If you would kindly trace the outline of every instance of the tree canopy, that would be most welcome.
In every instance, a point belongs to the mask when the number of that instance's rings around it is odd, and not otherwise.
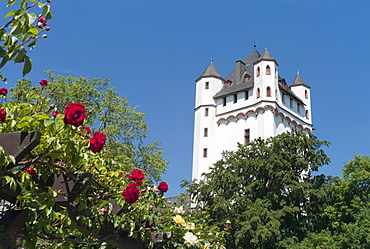
[[[303,240],[307,235],[310,220],[309,207],[316,204],[309,201],[315,178],[311,177],[311,171],[317,171],[320,166],[328,163],[329,159],[321,148],[329,142],[320,141],[312,135],[308,135],[297,131],[292,131],[265,140],[258,138],[247,146],[239,145],[238,150],[233,152],[223,152],[223,158],[212,166],[209,173],[202,174],[203,179],[190,185],[190,192],[200,207],[207,207],[212,221],[220,226],[224,226],[224,220],[230,220],[231,224],[229,229],[228,248],[283,248],[290,244]]]

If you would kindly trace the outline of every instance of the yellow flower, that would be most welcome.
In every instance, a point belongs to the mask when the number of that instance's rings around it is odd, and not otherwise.
[[[173,217],[174,222],[183,226],[186,226],[184,219],[179,215],[175,215],[177,216]]]

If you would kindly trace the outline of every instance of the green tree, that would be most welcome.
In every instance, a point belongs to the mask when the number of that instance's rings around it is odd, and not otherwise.
[[[321,218],[322,222],[322,226],[318,229],[313,230],[305,240],[298,244],[295,248],[356,248],[360,249],[369,248],[370,238],[370,157],[355,155],[354,159],[345,165],[342,171],[343,177],[329,178],[327,182],[321,188],[325,201],[321,203],[321,212],[317,212],[317,217]]]
[[[314,183],[318,184],[318,179],[311,177],[311,171],[317,171],[320,166],[328,164],[329,159],[320,147],[328,145],[328,142],[320,141],[312,134],[308,135],[297,131],[292,131],[264,140],[258,138],[247,146],[239,145],[238,150],[234,152],[223,152],[223,158],[212,166],[209,173],[202,174],[204,179],[191,183],[189,191],[200,207],[207,207],[213,223],[223,226],[226,219],[231,221],[227,248],[284,248],[305,238],[311,225],[308,210],[315,208],[309,206],[317,205],[309,200],[311,193],[318,194],[314,189]]]
[[[155,181],[159,181],[162,175],[166,170],[168,161],[162,158],[162,149],[158,148],[159,142],[150,143],[146,145],[144,141],[147,134],[147,124],[144,120],[145,114],[138,112],[136,107],[131,107],[128,102],[127,98],[119,95],[111,85],[108,79],[81,77],[73,77],[69,75],[64,76],[60,75],[55,75],[50,71],[46,71],[46,77],[48,80],[48,86],[41,92],[45,96],[49,96],[52,104],[52,111],[56,111],[63,112],[64,108],[67,104],[77,102],[83,104],[90,112],[84,125],[101,131],[107,136],[106,157],[114,160],[124,171],[128,172],[133,169],[138,168],[144,170],[149,178]],[[20,91],[28,92],[32,87],[30,81],[26,80],[21,80],[11,90],[13,100],[21,100],[26,101],[26,95],[19,96]]]

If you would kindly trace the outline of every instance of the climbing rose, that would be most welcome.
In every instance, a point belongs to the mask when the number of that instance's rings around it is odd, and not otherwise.
[[[73,103],[67,105],[64,111],[65,116],[64,119],[64,123],[66,124],[70,124],[76,127],[78,127],[82,125],[87,115],[86,116],[84,105],[79,103]]]
[[[0,112],[0,121],[3,122],[4,122],[6,118],[6,114],[7,114],[5,110],[3,109],[1,109]]]
[[[124,189],[122,194],[124,198],[127,203],[131,204],[135,203],[138,199],[140,195],[140,192],[135,183],[131,183]]]
[[[36,175],[36,172],[34,168],[32,167],[27,167],[26,170],[29,174],[33,176],[34,175]]]
[[[58,111],[54,111],[53,113],[52,111],[52,115],[55,119],[57,115],[61,113]]]
[[[160,182],[158,186],[158,190],[163,193],[168,191],[169,187],[168,189],[168,184],[165,182]]]
[[[188,243],[192,245],[194,245],[199,242],[198,238],[194,234],[190,232],[186,232],[184,236],[183,237],[186,243]]]
[[[0,88],[0,95],[5,95],[3,96],[7,95],[8,91],[6,88]]]
[[[46,80],[42,80],[38,83],[42,86],[48,86],[48,81]]]
[[[134,181],[138,184],[141,185],[142,181],[143,177],[144,179],[144,174],[141,170],[137,169],[134,169],[131,173],[131,175],[129,175],[126,177]]]
[[[98,131],[97,130],[94,134],[94,136],[90,138],[90,145],[89,149],[93,152],[95,153],[101,151],[106,141],[106,135]]]

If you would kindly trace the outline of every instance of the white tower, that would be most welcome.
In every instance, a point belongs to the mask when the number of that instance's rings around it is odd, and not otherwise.
[[[192,179],[200,179],[202,173],[207,172],[210,166],[221,159],[221,153],[226,150],[236,150],[238,142],[246,145],[252,140],[258,137],[267,138],[295,128],[307,132],[312,131],[311,112],[310,88],[298,74],[290,88],[286,83],[285,79],[280,77],[278,73],[278,64],[275,59],[271,57],[266,48],[261,55],[255,48],[245,59],[236,61],[236,68],[224,79],[220,76],[212,62],[209,65],[202,75],[196,81],[196,93],[194,127],[193,166]]]

